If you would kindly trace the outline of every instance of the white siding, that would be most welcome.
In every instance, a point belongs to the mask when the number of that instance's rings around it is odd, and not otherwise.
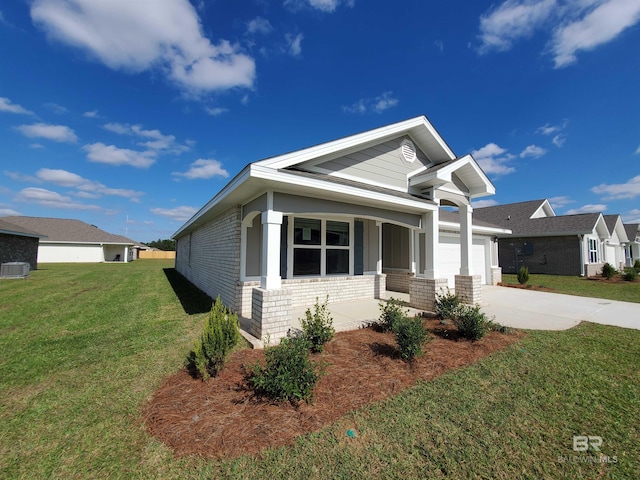
[[[38,263],[89,263],[104,262],[103,246],[99,245],[71,244],[46,244],[40,243],[38,251]]]

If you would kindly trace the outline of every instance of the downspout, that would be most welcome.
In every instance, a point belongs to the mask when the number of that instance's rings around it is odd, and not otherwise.
[[[580,234],[581,235],[578,235],[579,242],[580,258],[580,268],[581,272],[580,276],[584,277],[585,276],[585,272],[584,251],[584,235]]]

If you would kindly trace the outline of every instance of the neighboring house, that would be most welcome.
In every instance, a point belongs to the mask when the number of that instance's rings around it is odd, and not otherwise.
[[[496,283],[500,278],[496,249],[492,239],[509,230],[473,220],[471,199],[494,194],[495,189],[471,155],[457,157],[424,116],[249,164],[172,236],[176,241],[176,270],[212,297],[220,296],[224,304],[252,321],[251,334],[261,339],[268,333],[273,340],[284,336],[291,324],[291,309],[312,306],[317,297],[322,302],[328,294],[330,302],[377,298],[387,289],[409,292],[412,306],[431,310],[436,294],[451,285],[467,302],[479,301],[481,283]],[[441,206],[456,207],[456,212],[442,210]]]
[[[625,247],[629,242],[626,231],[621,218],[620,215],[614,214],[616,215],[603,215],[607,227],[611,237],[605,241],[604,250],[604,261],[612,265],[619,270],[624,268],[625,264]]]
[[[615,262],[616,254],[614,249],[607,250],[607,241],[611,242],[612,238],[602,213],[594,213],[556,216],[548,200],[544,199],[474,209],[475,218],[511,229],[511,234],[497,234],[498,240],[500,264],[504,273],[516,273],[521,266],[527,266],[530,273],[592,276],[600,272],[604,263],[608,261],[607,255],[612,256]],[[616,242],[621,241],[622,235],[618,228],[620,236]],[[617,226],[617,221],[612,223]]]
[[[94,226],[78,220],[20,216],[13,216],[0,219],[24,228],[39,232],[47,236],[40,240],[38,248],[38,259],[39,263],[110,262],[127,262],[131,260],[130,248],[136,245],[133,241],[123,236],[110,234]]]
[[[625,230],[627,235],[628,241],[627,245],[625,247],[625,262],[626,266],[633,266],[636,260],[640,260],[640,224],[624,224]]]
[[[0,264],[14,262],[27,262],[31,271],[37,269],[39,240],[46,237],[45,235],[9,222],[4,219],[0,219]]]

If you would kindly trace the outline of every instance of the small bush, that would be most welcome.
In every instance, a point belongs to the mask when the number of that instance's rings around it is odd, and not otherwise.
[[[609,279],[611,279],[616,273],[616,269],[611,264],[607,263],[605,263],[602,268],[602,272],[601,273],[602,277]]]
[[[473,306],[463,305],[458,309],[457,315],[452,319],[460,334],[465,338],[475,341],[481,338],[490,330],[491,322],[483,312],[481,312],[479,304],[472,307]]]
[[[238,344],[240,337],[237,315],[227,310],[218,297],[212,306],[211,311],[206,321],[203,333],[199,339],[194,342],[194,350],[187,356],[187,367],[194,376],[200,376],[205,380],[211,377],[215,377],[222,368],[231,350]]]
[[[278,346],[270,347],[265,350],[266,364],[264,368],[257,364],[249,367],[249,384],[253,387],[257,394],[278,401],[289,401],[293,403],[301,401],[311,402],[314,388],[322,373],[317,363],[311,361],[309,357],[309,342],[302,336],[289,338],[283,338]]]
[[[636,260],[635,261],[633,267],[633,268],[636,272],[640,274],[640,259]]]
[[[625,270],[625,271],[622,276],[625,281],[626,281],[634,282],[638,275],[637,271],[633,268],[632,268]]]
[[[527,283],[529,280],[529,272],[528,267],[525,266],[521,266],[517,273],[517,277],[519,284],[523,285]]]
[[[458,310],[462,303],[458,296],[447,290],[447,294],[440,295],[436,295],[436,299],[434,303],[434,309],[436,314],[438,318],[442,320],[447,319],[451,319],[455,316],[455,312]]]
[[[385,332],[393,331],[393,327],[395,323],[407,315],[408,311],[402,309],[401,301],[392,297],[386,302],[380,302],[379,306],[381,310],[381,314],[379,318],[378,325],[381,330]]]
[[[396,321],[393,328],[393,332],[397,343],[401,358],[407,361],[411,361],[416,357],[422,354],[422,347],[426,340],[428,334],[424,327],[420,316],[416,316],[412,318],[405,316]]]
[[[328,297],[322,305],[320,305],[316,296],[316,301],[314,307],[314,314],[308,308],[305,313],[306,319],[300,319],[301,325],[305,339],[308,341],[311,351],[315,353],[322,352],[324,348],[324,344],[331,340],[335,334],[335,330],[333,326],[333,320],[327,308]]]

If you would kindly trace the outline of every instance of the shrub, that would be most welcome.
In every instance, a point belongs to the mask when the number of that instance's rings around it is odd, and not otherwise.
[[[393,331],[393,327],[395,323],[406,316],[408,312],[408,310],[403,311],[401,301],[392,297],[386,302],[380,302],[379,306],[381,310],[381,314],[379,318],[378,325],[385,332]]]
[[[309,343],[303,336],[288,338],[283,338],[278,346],[269,347],[265,350],[266,364],[264,368],[257,364],[249,367],[249,383],[254,389],[258,395],[264,396],[276,401],[289,401],[293,403],[303,400],[309,402],[312,398],[312,391],[320,377],[321,373],[318,364],[311,361],[309,357]]]
[[[393,327],[393,332],[397,343],[401,358],[407,361],[411,361],[416,357],[422,354],[422,347],[427,338],[427,332],[424,327],[420,316],[416,316],[412,318],[405,316],[396,321]]]
[[[442,320],[446,319],[450,319],[454,317],[455,313],[462,304],[461,300],[457,295],[453,294],[449,291],[446,292],[448,293],[440,295],[436,295],[436,299],[434,303],[434,309],[437,316],[439,318]]]
[[[333,338],[335,331],[333,324],[333,320],[327,308],[328,297],[322,305],[320,305],[316,296],[316,301],[314,307],[314,314],[308,308],[305,313],[306,319],[300,319],[303,334],[310,346],[311,351],[315,353],[323,351],[324,344]]]
[[[519,284],[523,285],[527,283],[529,280],[529,272],[528,267],[525,266],[521,266],[517,273],[517,277]]]
[[[637,272],[635,273],[640,273],[640,259],[634,261],[633,269]]]
[[[601,273],[602,277],[604,277],[608,279],[610,279],[616,274],[616,270],[611,264],[607,263],[605,263],[602,268],[602,272]]]
[[[222,368],[230,352],[238,343],[240,338],[237,315],[227,310],[218,297],[214,303],[205,324],[204,330],[200,338],[194,342],[194,350],[187,356],[187,367],[194,376],[200,376],[205,380],[210,377],[215,377]]]
[[[633,268],[632,268],[625,270],[625,271],[622,276],[625,281],[626,281],[634,282],[638,275],[637,271]]]
[[[480,309],[480,306],[476,304],[475,306],[462,305],[458,310],[457,313],[452,320],[456,326],[460,334],[465,338],[475,341],[483,337],[490,329],[492,323]]]

